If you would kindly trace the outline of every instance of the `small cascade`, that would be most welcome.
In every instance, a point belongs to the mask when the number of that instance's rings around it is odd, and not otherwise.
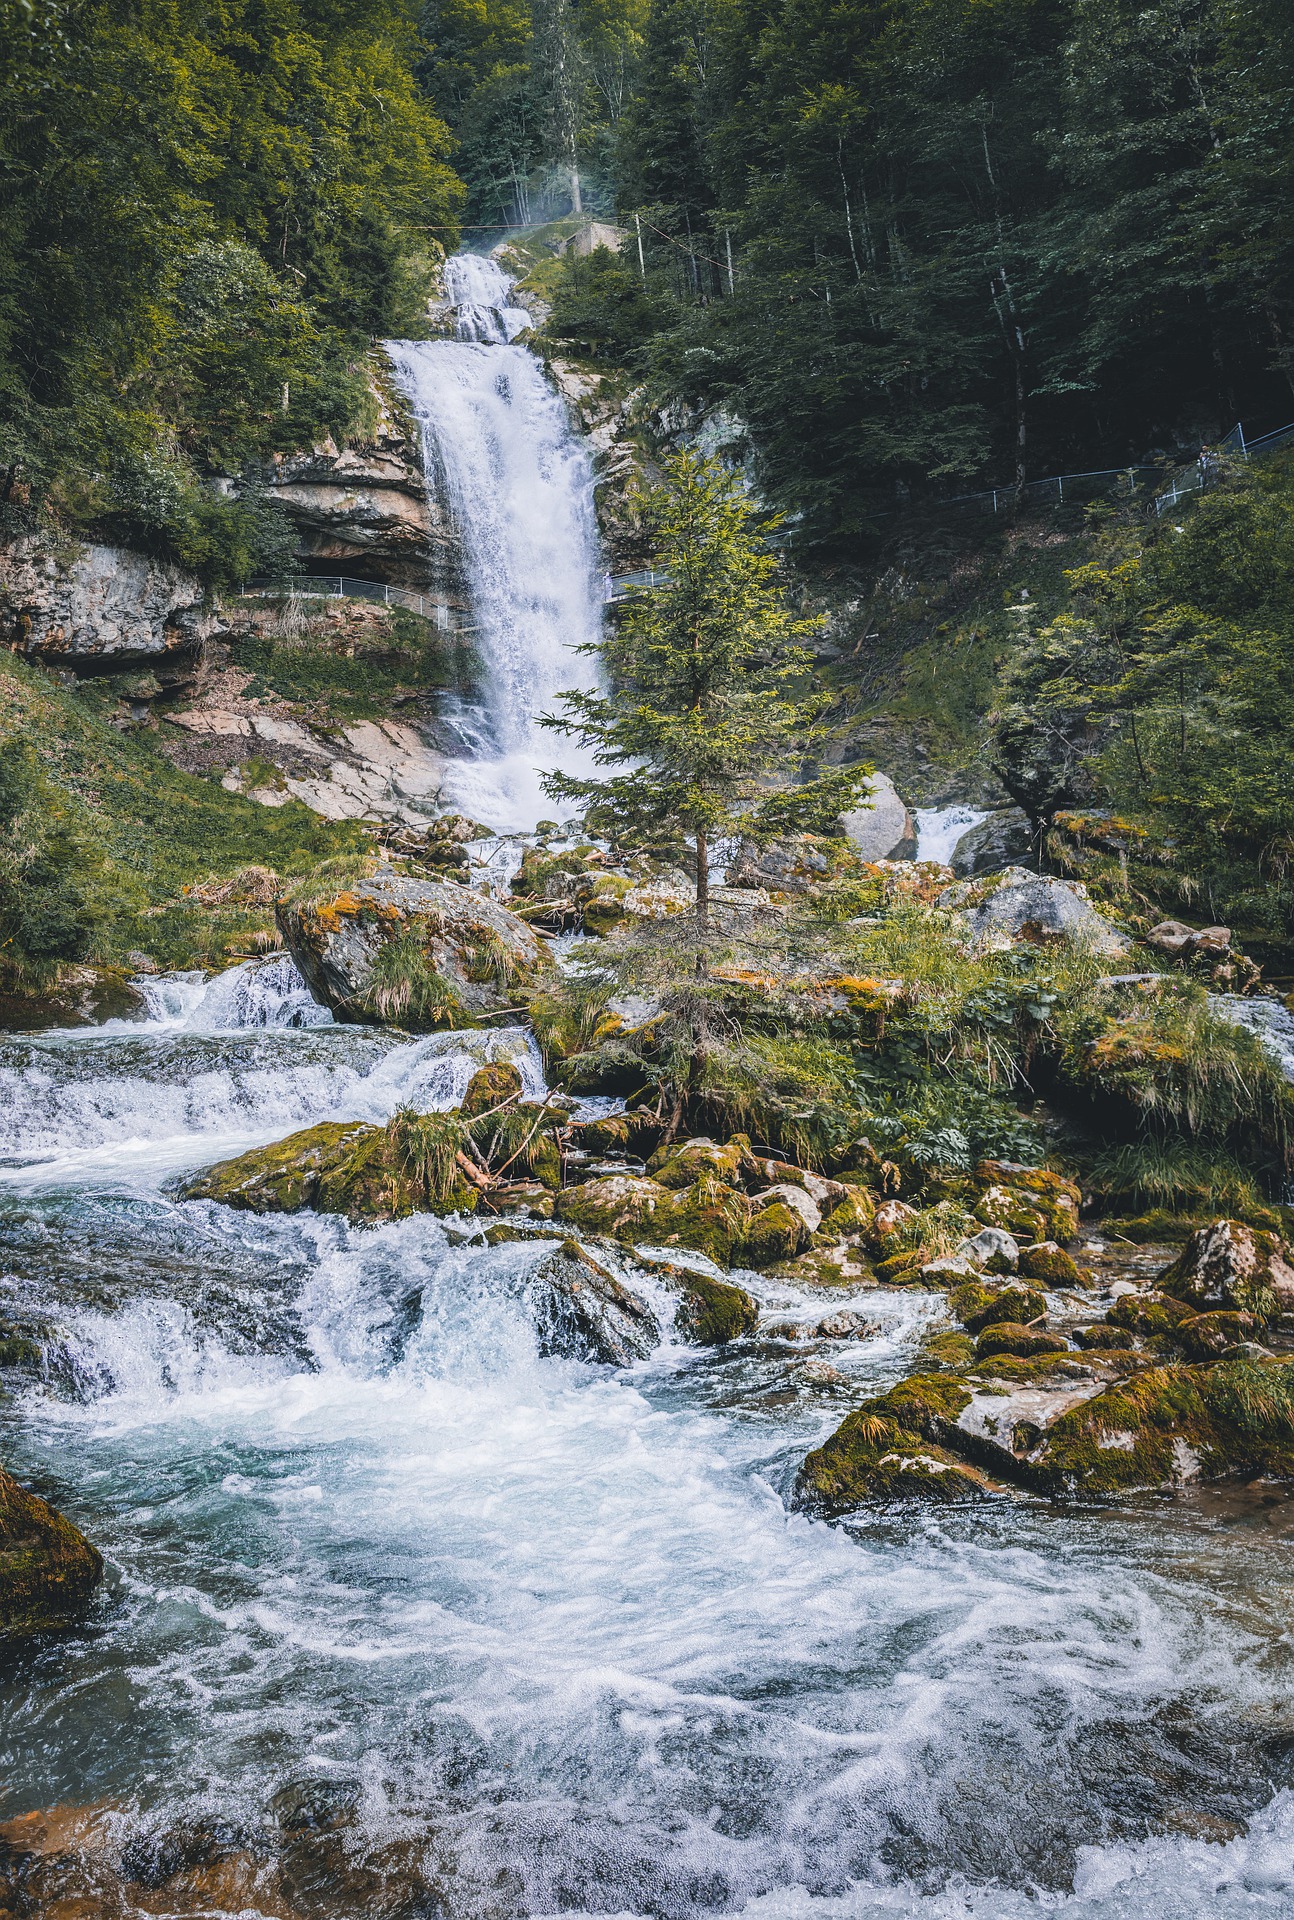
[[[948,864],[959,840],[988,816],[985,812],[963,804],[939,808],[917,809],[914,816],[918,837],[916,859]]]
[[[140,1032],[159,1025],[196,1032],[222,1032],[262,1028],[307,1029],[334,1025],[332,1012],[315,1001],[290,955],[277,953],[265,959],[247,962],[209,978],[198,972],[139,977],[134,984],[141,990],[147,1006],[147,1023]],[[120,1032],[124,1023],[110,1023]]]
[[[461,542],[483,677],[479,695],[449,715],[462,743],[462,754],[448,762],[442,798],[498,832],[526,831],[553,809],[540,784],[542,769],[574,764],[572,749],[538,727],[540,716],[555,709],[563,689],[596,684],[595,662],[583,650],[599,641],[602,616],[602,582],[590,458],[535,355],[511,341],[529,317],[507,302],[511,282],[492,261],[462,254],[445,265],[445,289],[459,307],[457,340],[387,343],[397,374],[423,427],[427,474],[452,517]]]

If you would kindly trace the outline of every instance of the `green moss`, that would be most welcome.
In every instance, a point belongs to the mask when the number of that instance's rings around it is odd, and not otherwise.
[[[1156,1293],[1124,1295],[1107,1313],[1106,1320],[1110,1326],[1146,1337],[1169,1334],[1184,1319],[1191,1317],[1194,1311],[1192,1307],[1169,1296]]]
[[[0,1469],[0,1636],[16,1637],[66,1626],[84,1611],[103,1573],[102,1556],[67,1519]]]
[[[1019,1271],[1023,1278],[1036,1281],[1051,1288],[1081,1286],[1083,1283],[1079,1268],[1071,1256],[1054,1242],[1041,1242],[1021,1249]]]
[[[976,1342],[976,1356],[980,1359],[996,1355],[1008,1355],[1020,1358],[1031,1358],[1039,1355],[1062,1353],[1068,1351],[1068,1344],[1060,1335],[1008,1321],[999,1321],[980,1334]]]
[[[753,1170],[749,1137],[743,1134],[736,1134],[723,1146],[706,1138],[695,1138],[655,1153],[647,1163],[648,1172],[668,1188],[681,1189],[705,1177],[735,1188],[741,1185],[744,1175]]]
[[[457,1175],[456,1157],[461,1138],[454,1116],[400,1113],[385,1128],[354,1123],[324,1123],[216,1165],[186,1183],[180,1192],[183,1199],[208,1199],[256,1213],[290,1213],[306,1208],[345,1215],[354,1220],[385,1220],[418,1211],[471,1212],[477,1206],[478,1189]]]
[[[311,710],[310,717],[340,722],[387,717],[396,694],[433,694],[460,684],[469,665],[462,648],[427,619],[397,604],[387,608],[365,607],[368,624],[357,639],[351,627],[334,627],[319,618],[328,611],[328,602],[302,602],[306,617],[299,631],[286,638],[247,633],[234,635],[230,644],[233,663],[253,676],[245,696],[254,699],[276,696]]]
[[[673,1283],[683,1296],[676,1318],[680,1329],[699,1344],[709,1346],[725,1344],[753,1331],[758,1321],[758,1307],[749,1293],[734,1284],[682,1269],[673,1269]]]
[[[795,1504],[829,1518],[861,1507],[911,1501],[947,1504],[980,1502],[996,1490],[983,1473],[941,1448],[862,1410],[850,1415],[824,1445],[808,1454],[798,1475],[794,1495]]]
[[[469,1082],[461,1104],[461,1112],[465,1118],[474,1118],[485,1114],[506,1101],[518,1099],[522,1091],[522,1079],[519,1069],[511,1062],[492,1062],[478,1069]]]
[[[1035,1289],[1014,1284],[999,1285],[972,1278],[956,1288],[949,1295],[950,1309],[971,1334],[975,1334],[999,1322],[1027,1323],[1043,1314],[1046,1309],[1045,1296]]]

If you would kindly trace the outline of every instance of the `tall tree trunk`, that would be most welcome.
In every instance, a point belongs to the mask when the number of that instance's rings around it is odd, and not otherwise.
[[[704,977],[708,970],[705,946],[709,931],[709,861],[708,834],[699,828],[696,833],[696,922],[698,945],[695,964],[697,978]]]

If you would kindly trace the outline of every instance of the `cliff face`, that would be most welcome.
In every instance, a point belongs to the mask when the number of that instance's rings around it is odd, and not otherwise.
[[[139,666],[179,665],[192,660],[210,636],[221,630],[217,616],[206,606],[199,581],[177,569],[129,551],[107,545],[57,542],[45,534],[22,537],[0,553],[0,635],[13,650],[51,666],[66,666],[80,672],[111,672]]]
[[[330,437],[312,448],[274,456],[261,471],[243,478],[255,481],[290,516],[299,533],[298,557],[320,572],[327,568],[453,596],[458,592],[461,570],[457,538],[443,509],[427,492],[420,432],[384,362],[374,364],[370,386],[376,419],[367,432],[339,449]]]

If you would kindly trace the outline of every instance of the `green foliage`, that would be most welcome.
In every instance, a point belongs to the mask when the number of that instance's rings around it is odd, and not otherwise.
[[[1152,1137],[1107,1148],[1095,1159],[1090,1172],[1091,1185],[1111,1205],[1130,1200],[1152,1207],[1164,1206],[1201,1214],[1240,1217],[1262,1205],[1252,1172],[1230,1156],[1209,1155],[1184,1139]]]
[[[364,391],[355,363],[373,333],[414,327],[429,283],[430,256],[413,228],[435,223],[451,238],[458,188],[445,163],[449,135],[414,86],[415,44],[405,10],[362,3],[342,10],[286,0],[269,17],[251,0],[232,0],[217,10],[177,10],[166,0],[88,0],[65,32],[63,9],[7,8],[0,23],[0,157],[6,212],[0,223],[0,432],[7,471],[3,497],[45,507],[66,525],[97,526],[168,553],[219,585],[271,560],[283,537],[263,508],[220,500],[202,483],[272,451],[345,429]]]
[[[421,1113],[409,1108],[401,1108],[391,1117],[386,1129],[388,1152],[397,1173],[407,1180],[428,1208],[441,1212],[451,1204],[460,1181],[457,1160],[465,1145],[466,1133],[461,1120],[453,1113]]]
[[[696,847],[698,936],[706,931],[709,841],[716,833],[757,830],[760,775],[806,749],[819,701],[802,689],[808,657],[791,643],[812,629],[787,611],[774,558],[758,538],[754,511],[739,483],[716,462],[686,451],[665,462],[665,483],[644,495],[644,515],[656,564],[669,583],[634,598],[600,647],[612,691],[566,694],[566,718],[545,717],[545,723],[592,746],[599,765],[628,769],[600,780],[553,774],[544,783],[553,796],[585,803],[590,829],[630,843],[686,834]]]
[[[444,638],[430,621],[398,605],[385,610],[385,626],[358,641],[310,623],[311,609],[321,604],[308,601],[286,604],[278,625],[232,638],[231,658],[254,675],[246,691],[252,699],[274,693],[289,701],[322,708],[329,721],[387,716],[393,694],[414,692],[431,693],[456,683],[462,663],[461,655],[446,648]],[[299,621],[291,609],[301,609]]]
[[[608,359],[629,367],[636,366],[648,341],[662,328],[668,313],[661,299],[648,289],[622,256],[601,245],[583,258],[570,251],[564,258],[553,286],[547,334],[565,347],[598,359]]]
[[[15,983],[39,983],[50,976],[61,962],[84,959],[91,949],[98,917],[88,894],[102,861],[79,829],[73,811],[51,783],[42,777],[32,747],[25,739],[0,737],[0,979]]]
[[[382,1020],[422,1030],[462,1024],[461,1008],[456,994],[431,964],[416,933],[410,931],[380,945],[374,959],[372,974],[365,996],[366,1008]]]

